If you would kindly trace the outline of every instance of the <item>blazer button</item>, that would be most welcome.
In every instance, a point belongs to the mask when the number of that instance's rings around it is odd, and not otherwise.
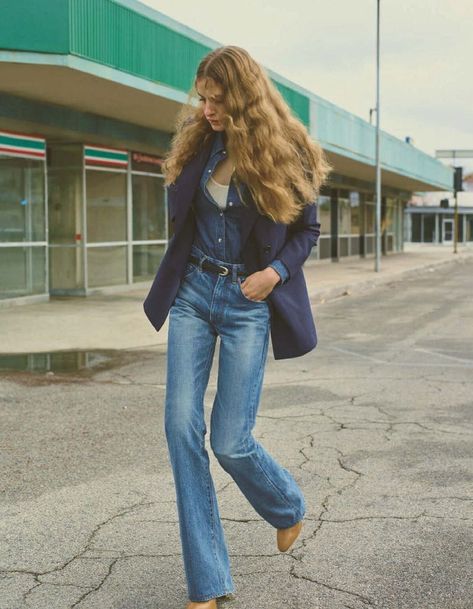
[[[264,253],[269,253],[271,250],[271,246],[272,245],[269,244],[265,245],[263,249]]]

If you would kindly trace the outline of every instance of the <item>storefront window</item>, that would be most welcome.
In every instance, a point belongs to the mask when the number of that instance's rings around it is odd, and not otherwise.
[[[147,175],[134,175],[132,177],[133,207],[133,240],[141,241],[146,240],[157,240],[166,239],[166,214],[163,181],[164,178]]]
[[[319,195],[317,200],[318,208],[318,220],[321,225],[321,235],[331,235],[330,207],[330,196],[323,195]]]
[[[148,245],[133,245],[133,279],[135,282],[140,281],[145,281],[153,278],[160,263],[164,255],[165,249],[165,245],[157,244],[152,244]]]
[[[87,169],[86,174],[87,230],[87,243],[125,241],[127,237],[126,222],[126,187],[127,177],[125,172],[113,172]]]
[[[360,228],[360,197],[359,192],[355,191],[351,191],[349,199],[350,201],[350,215],[351,235],[359,235],[361,231]]]
[[[421,215],[414,213],[410,215],[411,219],[411,242],[422,242],[421,233]]]
[[[19,247],[0,247],[0,296],[3,298],[10,298],[36,294],[44,294],[47,290],[45,283],[46,253],[46,246],[21,246]]]
[[[468,241],[473,241],[473,217],[468,215],[467,217],[466,215],[466,231],[465,240]]]
[[[395,199],[387,198],[386,203],[384,223],[383,230],[389,233],[393,232],[393,219],[395,206],[396,204]]]
[[[371,234],[375,233],[375,206],[374,202],[366,201],[365,203],[366,233]]]
[[[37,161],[21,158],[0,157],[0,242],[32,242],[45,240],[45,204],[44,165],[43,161]]]
[[[350,234],[351,228],[351,208],[349,199],[340,197],[338,199],[339,223],[338,229],[339,235],[346,235]]]
[[[46,280],[46,247],[45,178],[44,161],[12,156],[0,156],[0,245],[0,298],[10,298],[38,294],[43,294],[47,291]]]
[[[96,287],[127,284],[127,250],[126,246],[105,246],[103,247],[91,247],[87,248],[88,273],[88,283],[89,287]]]
[[[423,242],[435,242],[435,214],[423,214]]]

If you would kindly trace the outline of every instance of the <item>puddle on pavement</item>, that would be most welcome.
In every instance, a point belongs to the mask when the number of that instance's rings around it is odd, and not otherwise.
[[[109,350],[75,350],[73,351],[62,351],[21,354],[0,354],[0,376],[22,376],[26,373],[30,376],[40,376],[53,380],[57,374],[59,378],[74,376],[91,376],[97,372],[119,366],[137,357],[137,353]]]

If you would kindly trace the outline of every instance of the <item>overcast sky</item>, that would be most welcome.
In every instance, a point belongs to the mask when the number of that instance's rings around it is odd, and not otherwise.
[[[141,0],[147,5],[173,18],[222,44],[234,44],[246,48],[258,62],[333,103],[369,121],[369,108],[376,105],[376,0],[271,0],[261,3],[250,0]],[[402,139],[411,135],[415,146],[433,156],[436,149],[454,148],[473,149],[473,0],[381,0],[381,100],[380,123],[382,129]],[[462,162],[469,170],[473,169],[473,159]]]

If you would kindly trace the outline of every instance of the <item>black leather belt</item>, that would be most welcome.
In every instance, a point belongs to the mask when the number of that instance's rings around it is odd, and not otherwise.
[[[225,276],[230,273],[230,269],[226,266],[215,264],[206,259],[202,263],[202,269],[217,273],[220,275]],[[190,255],[189,259],[193,264],[199,265],[200,259],[194,255]],[[245,276],[249,273],[242,271],[237,271],[237,276]]]

